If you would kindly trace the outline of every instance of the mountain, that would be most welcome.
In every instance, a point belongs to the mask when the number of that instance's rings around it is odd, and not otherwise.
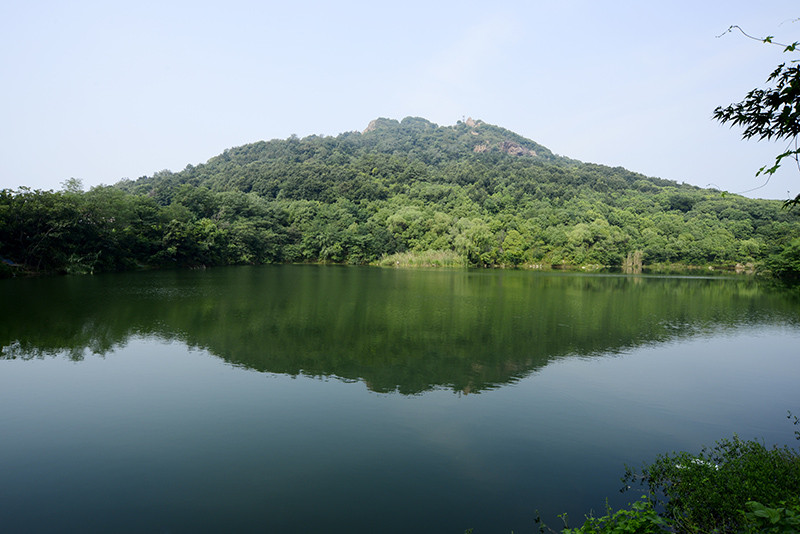
[[[294,137],[284,140],[263,141],[229,149],[202,165],[187,168],[179,173],[162,172],[120,186],[131,192],[161,193],[160,189],[188,183],[209,188],[216,191],[235,190],[251,192],[270,198],[279,197],[313,200],[332,195],[337,196],[343,192],[329,189],[346,182],[350,187],[356,184],[365,164],[375,163],[383,166],[381,178],[390,178],[387,173],[398,175],[408,172],[439,170],[444,166],[457,162],[494,162],[499,155],[525,156],[540,162],[569,164],[577,162],[554,154],[547,148],[505,129],[470,119],[453,126],[441,127],[422,118],[408,117],[400,121],[383,118],[374,120],[361,132],[347,132],[334,137],[311,136],[301,139]]]
[[[800,253],[800,222],[795,212],[783,210],[779,201],[755,200],[639,174],[622,168],[584,163],[552,153],[548,148],[503,128],[472,119],[441,127],[422,118],[408,117],[400,121],[379,117],[360,132],[258,142],[228,149],[204,163],[175,173],[167,171],[87,192],[69,191],[54,193],[4,191],[0,198],[0,216],[8,220],[0,229],[0,258],[39,271],[91,272],[166,265],[189,266],[252,263],[324,261],[346,263],[440,263],[476,266],[604,266],[651,267],[658,264],[711,265],[726,268],[753,264],[779,271]]]

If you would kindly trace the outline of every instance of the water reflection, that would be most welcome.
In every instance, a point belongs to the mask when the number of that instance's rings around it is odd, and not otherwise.
[[[3,359],[31,359],[63,354],[80,361],[87,352],[103,355],[125,344],[133,336],[157,337],[204,349],[232,364],[254,370],[292,375],[330,376],[363,381],[372,391],[412,394],[439,387],[470,394],[515,381],[566,355],[586,356],[619,352],[628,348],[746,325],[799,323],[798,303],[781,292],[768,289],[752,279],[655,278],[497,271],[426,271],[310,266],[236,267],[198,272],[158,272],[3,281],[0,285],[3,307],[0,311],[0,341]]]

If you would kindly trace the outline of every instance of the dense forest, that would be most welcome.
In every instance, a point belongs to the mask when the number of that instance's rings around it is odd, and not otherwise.
[[[472,119],[441,127],[419,117],[400,120],[376,119],[364,132],[264,141],[230,149],[202,164],[83,191],[79,181],[67,180],[62,191],[0,190],[0,274],[7,276],[26,273],[92,273],[151,267],[189,267],[290,262],[395,263],[395,258],[431,256],[456,265],[542,268],[579,266],[658,267],[673,265],[755,269],[785,277],[800,274],[800,211],[783,209],[780,201],[757,200],[558,156],[546,148],[505,129]]]

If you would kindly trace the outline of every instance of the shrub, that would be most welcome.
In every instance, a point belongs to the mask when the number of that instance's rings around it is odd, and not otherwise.
[[[615,512],[607,505],[607,514],[599,518],[588,516],[582,526],[574,529],[566,528],[562,530],[562,534],[658,534],[671,532],[669,523],[656,512],[651,501],[643,495],[641,500],[633,503],[630,509],[622,509]]]
[[[742,530],[747,523],[745,511],[748,502],[755,501],[766,507],[778,506],[782,500],[796,498],[800,482],[800,456],[795,449],[773,447],[769,449],[756,440],[742,440],[736,437],[720,440],[710,449],[703,449],[699,456],[684,452],[661,455],[650,465],[645,465],[639,475],[628,467],[623,480],[627,485],[639,478],[642,485],[647,485],[649,492],[678,531],[696,531],[735,532]]]
[[[749,533],[787,534],[800,532],[800,499],[796,499],[792,504],[785,501],[780,501],[777,508],[773,508],[767,507],[758,502],[752,501],[746,503],[747,511],[744,515],[744,521],[745,525],[744,532]]]

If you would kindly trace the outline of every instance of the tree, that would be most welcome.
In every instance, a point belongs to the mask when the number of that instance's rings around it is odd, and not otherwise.
[[[800,61],[796,59],[779,65],[767,78],[767,82],[771,87],[751,90],[741,102],[732,104],[726,107],[716,107],[713,117],[723,123],[744,127],[743,139],[755,138],[762,140],[788,141],[786,150],[777,155],[773,166],[762,166],[755,176],[763,173],[772,176],[787,158],[795,159],[800,170],[800,147],[798,147],[798,136],[800,132]],[[737,26],[731,26],[727,32],[736,29],[749,38],[784,47],[784,53],[792,53],[800,50],[800,42],[785,45],[774,42],[771,36],[761,39],[749,35]],[[794,198],[786,201],[787,206],[800,205],[800,193]]]

